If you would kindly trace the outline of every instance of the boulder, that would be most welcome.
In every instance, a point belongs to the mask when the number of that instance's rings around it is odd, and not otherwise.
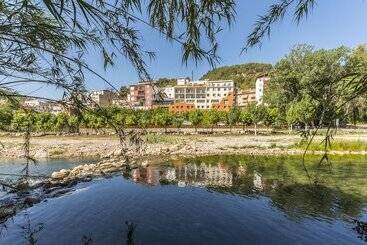
[[[68,170],[63,169],[57,172],[53,172],[51,175],[51,178],[56,179],[62,179],[67,177],[71,172],[72,171]]]

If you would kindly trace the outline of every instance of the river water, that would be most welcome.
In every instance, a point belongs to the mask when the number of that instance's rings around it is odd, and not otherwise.
[[[56,198],[51,198],[22,211],[4,223],[1,230],[0,244],[26,244],[30,241],[34,241],[38,244],[98,244],[355,244],[364,243],[365,235],[357,233],[355,220],[367,222],[367,159],[362,157],[342,157],[320,165],[316,157],[307,159],[305,165],[298,157],[213,156],[164,161],[105,179],[98,179],[85,183],[79,183],[71,192]],[[50,168],[55,167],[49,162]]]

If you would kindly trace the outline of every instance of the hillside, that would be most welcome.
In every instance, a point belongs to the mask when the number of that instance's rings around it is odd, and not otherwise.
[[[248,63],[246,64],[235,65],[229,66],[225,66],[218,68],[212,70],[203,75],[201,79],[217,80],[221,79],[230,80],[234,80],[238,88],[247,89],[251,88],[255,88],[255,83],[256,77],[264,73],[269,72],[272,68],[272,64],[256,63]]]

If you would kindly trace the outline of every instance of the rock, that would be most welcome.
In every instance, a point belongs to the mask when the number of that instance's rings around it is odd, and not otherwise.
[[[121,156],[122,154],[122,149],[118,148],[120,149],[116,149],[113,153],[113,156]]]
[[[148,160],[146,160],[142,162],[141,165],[143,167],[147,167],[149,164]]]
[[[39,203],[41,200],[39,197],[26,197],[24,200],[24,205],[31,206],[33,206],[33,204]]]
[[[47,150],[43,149],[40,149],[36,151],[34,155],[34,158],[39,159],[43,159],[48,158],[48,154]]]
[[[63,169],[57,172],[53,172],[51,175],[51,178],[56,179],[62,179],[67,177],[71,172],[72,171],[68,170]]]
[[[6,206],[0,207],[0,221],[4,221],[3,220],[8,218],[10,216],[14,215],[16,212],[16,207],[13,205],[10,205]]]

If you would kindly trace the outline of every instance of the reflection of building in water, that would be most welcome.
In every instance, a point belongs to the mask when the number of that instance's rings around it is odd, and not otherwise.
[[[254,176],[253,183],[255,188],[259,190],[263,190],[262,177],[262,175],[256,171],[254,171]]]
[[[232,186],[233,176],[227,169],[219,166],[212,166],[203,164],[199,166],[197,165],[186,165],[180,166],[176,168],[177,178],[181,182],[183,182],[179,184],[182,186],[186,185],[197,186]]]
[[[178,186],[182,187],[187,185],[194,186],[223,186],[227,187],[232,186],[233,176],[226,168],[219,166],[212,166],[203,164],[199,166],[192,164],[188,165],[182,165],[175,167],[162,167],[150,166],[146,168],[134,169],[132,172],[132,179],[137,182],[141,182],[146,183],[150,185],[156,185],[161,181],[159,180],[177,181]]]
[[[167,169],[164,174],[164,179],[171,181],[172,181],[176,180],[176,172],[174,167],[170,168],[167,168]]]

